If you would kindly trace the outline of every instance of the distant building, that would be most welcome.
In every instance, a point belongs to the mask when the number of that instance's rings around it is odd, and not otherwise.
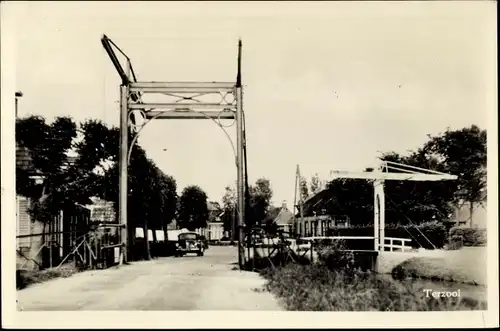
[[[288,209],[286,201],[283,201],[281,207],[272,207],[266,216],[264,220],[264,224],[272,221],[277,224],[279,230],[289,233],[293,231],[294,216],[292,212]]]
[[[209,213],[209,217],[207,223],[207,228],[202,231],[205,236],[207,240],[221,240],[224,236],[223,222],[221,221],[221,217],[223,213],[217,205],[211,202],[207,202],[207,205]]]
[[[453,216],[450,221],[456,224],[454,225],[460,226],[476,228],[487,228],[487,202],[485,201],[481,203],[475,203],[471,213],[470,202],[462,202],[455,208]]]

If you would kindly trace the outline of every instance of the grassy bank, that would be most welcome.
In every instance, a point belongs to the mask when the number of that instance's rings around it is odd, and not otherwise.
[[[456,298],[439,298],[427,297],[423,291],[394,280],[385,278],[373,273],[365,272],[348,272],[331,270],[322,265],[306,265],[290,264],[283,267],[267,269],[261,273],[267,279],[266,288],[280,299],[287,310],[300,311],[441,311],[486,309],[486,304],[473,299],[464,297]]]
[[[33,284],[41,283],[55,278],[64,278],[69,277],[81,271],[73,266],[63,266],[58,269],[54,268],[42,270],[43,271],[33,270],[17,270],[16,281],[16,285],[17,289],[22,289],[27,287]]]
[[[486,247],[466,247],[455,251],[445,251],[440,255],[434,257],[424,256],[411,258],[399,264],[392,270],[392,274],[399,279],[411,277],[416,278],[445,281],[478,285],[486,285],[486,272],[487,268],[486,251]]]

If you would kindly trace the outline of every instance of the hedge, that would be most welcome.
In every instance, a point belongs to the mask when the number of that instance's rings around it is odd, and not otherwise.
[[[478,228],[456,227],[451,228],[449,233],[450,237],[463,237],[463,246],[482,246],[486,244],[487,234],[486,229]]]

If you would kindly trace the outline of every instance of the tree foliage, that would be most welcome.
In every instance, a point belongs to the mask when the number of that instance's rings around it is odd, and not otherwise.
[[[309,189],[307,184],[307,180],[305,177],[301,176],[299,182],[300,196],[299,201],[302,201],[306,199],[309,195]]]
[[[321,181],[318,174],[317,173],[312,176],[310,186],[310,190],[312,194],[317,194],[321,187]]]
[[[209,214],[207,204],[207,195],[200,187],[193,185],[194,186],[189,186],[184,189],[180,197],[180,203],[178,215],[180,226],[188,229],[188,230],[192,231],[198,228],[202,228],[206,227]]]
[[[26,148],[30,156],[33,168],[32,170],[16,169],[17,193],[32,198],[30,213],[40,221],[48,224],[58,212],[72,202],[85,202],[86,195],[71,185],[75,179],[74,173],[68,163],[68,158],[66,154],[72,147],[73,141],[77,134],[76,124],[68,117],[59,117],[51,124],[47,124],[45,118],[38,116],[32,116],[16,120],[16,142],[22,147]],[[44,177],[43,183],[37,183],[31,176],[36,174]]]
[[[236,194],[234,189],[229,186],[225,187],[225,192],[222,198],[222,208],[224,213],[222,217],[223,227],[225,231],[233,231],[233,224],[235,216],[236,202]]]
[[[248,226],[252,226],[255,224],[260,224],[265,218],[269,210],[271,201],[273,194],[272,188],[269,180],[265,178],[260,178],[256,180],[255,185],[249,186],[249,203],[246,222]]]
[[[118,168],[119,130],[115,127],[109,127],[97,120],[88,120],[77,126],[69,117],[59,117],[50,125],[39,115],[16,120],[16,141],[19,145],[28,149],[36,172],[44,174],[45,179],[42,184],[37,184],[29,177],[30,173],[17,168],[16,177],[18,193],[32,198],[34,202],[31,213],[39,221],[50,222],[55,215],[66,206],[77,203],[86,204],[91,203],[89,197],[95,196],[114,202],[116,210],[118,206]],[[128,172],[128,221],[129,237],[134,239],[136,226],[145,228],[146,244],[149,227],[166,230],[166,226],[175,218],[177,199],[177,185],[174,178],[163,173],[152,160],[148,159],[145,151],[137,144],[132,150]],[[66,154],[71,150],[77,155],[74,162],[68,162],[69,158]],[[148,243],[145,247],[144,257],[150,258]],[[129,132],[129,142],[133,137],[132,132]]]
[[[487,135],[486,130],[482,130],[474,124],[472,126],[453,131],[449,129],[442,134],[437,136],[429,136],[430,140],[425,145],[422,151],[428,157],[432,157],[440,162],[444,171],[457,175],[455,199],[475,203],[479,203],[486,200],[487,194],[487,182],[486,178],[487,162]]]

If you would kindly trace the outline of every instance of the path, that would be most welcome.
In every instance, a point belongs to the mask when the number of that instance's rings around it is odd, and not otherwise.
[[[221,247],[211,246],[202,257],[193,256],[160,258],[152,261],[135,262],[130,265],[103,270],[83,272],[68,278],[51,280],[45,283],[33,285],[17,292],[18,309],[29,310],[179,310],[283,310],[272,295],[267,292],[255,291],[262,288],[264,280],[255,273],[232,270],[237,260],[237,252],[235,247]]]

